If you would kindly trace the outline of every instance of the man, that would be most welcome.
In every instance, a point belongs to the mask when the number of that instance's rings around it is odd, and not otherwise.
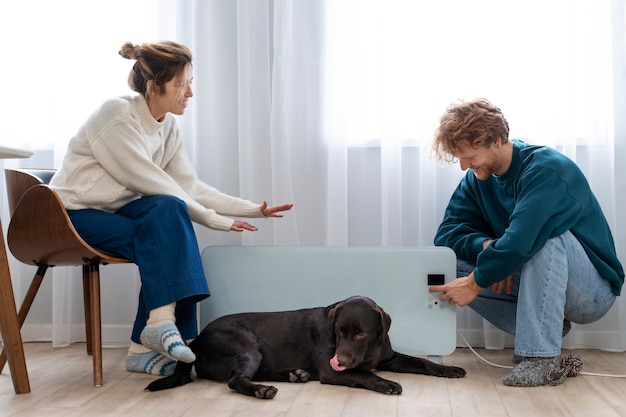
[[[431,291],[441,293],[440,299],[461,306],[468,305],[498,328],[515,335],[515,366],[502,380],[508,386],[538,386],[548,383],[547,373],[559,368],[562,338],[569,329],[570,322],[583,324],[593,322],[604,316],[620,293],[624,278],[624,271],[617,257],[611,232],[597,200],[581,170],[567,157],[548,147],[530,145],[518,140],[509,141],[509,126],[500,109],[487,100],[478,99],[451,105],[441,118],[435,137],[433,147],[439,159],[447,161],[458,160],[462,170],[470,169],[453,193],[435,237],[435,244],[452,248],[457,256],[457,279],[449,284],[431,287]]]

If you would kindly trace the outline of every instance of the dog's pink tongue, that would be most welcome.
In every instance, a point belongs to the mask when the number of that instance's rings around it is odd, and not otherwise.
[[[339,365],[339,362],[336,354],[334,357],[330,359],[330,364],[333,370],[337,371],[338,372],[344,371],[346,368],[347,367]]]

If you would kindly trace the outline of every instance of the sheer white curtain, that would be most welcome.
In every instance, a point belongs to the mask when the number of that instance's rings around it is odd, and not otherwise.
[[[466,1],[419,2],[394,0],[272,1],[216,1],[180,3],[179,13],[191,13],[196,57],[196,95],[193,121],[193,149],[201,177],[225,191],[255,200],[267,198],[274,202],[293,201],[297,206],[285,219],[274,222],[259,221],[259,233],[236,235],[199,230],[201,247],[210,244],[331,245],[379,246],[430,245],[449,196],[463,173],[456,167],[444,167],[430,158],[430,141],[440,115],[451,100],[482,95],[500,105],[512,125],[512,136],[552,146],[574,159],[586,173],[615,232],[625,228],[616,214],[624,193],[618,174],[623,168],[614,163],[625,138],[615,133],[614,103],[623,93],[623,76],[614,73],[613,62],[620,62],[623,56],[623,0],[531,2]],[[582,346],[626,350],[624,308],[621,298],[609,315],[595,325],[575,327],[565,342],[566,347]],[[467,308],[459,309],[459,326],[473,343],[497,348],[511,343],[512,339],[491,328]],[[618,251],[624,254],[624,242],[616,232]]]
[[[4,39],[16,39],[27,33],[36,33],[26,47],[11,43],[11,53],[21,57],[14,66],[3,66],[3,80],[15,81],[12,91],[18,105],[3,100],[3,114],[20,119],[1,135],[3,141],[17,145],[16,138],[46,137],[52,145],[32,145],[38,150],[33,161],[5,161],[9,164],[58,166],[68,140],[83,120],[103,99],[127,92],[125,82],[130,63],[115,55],[122,42],[170,39],[185,43],[194,49],[194,99],[179,123],[200,177],[225,192],[256,201],[266,199],[271,203],[295,202],[295,209],[280,220],[254,220],[261,230],[254,233],[227,233],[197,228],[200,247],[220,244],[399,246],[430,245],[449,196],[463,173],[455,166],[444,167],[430,158],[429,144],[439,117],[448,103],[460,97],[485,96],[499,105],[508,117],[513,136],[553,146],[577,161],[589,178],[615,233],[619,253],[626,261],[626,221],[617,214],[626,201],[626,168],[617,159],[626,152],[626,129],[623,118],[613,116],[626,112],[624,0],[538,2],[351,0],[311,1],[287,0],[182,0],[85,2],[65,0],[52,3],[42,1],[15,4],[23,18],[15,30],[0,29]],[[80,338],[81,307],[79,271],[67,272],[60,268],[55,271],[29,322],[32,338],[51,337],[60,345]],[[105,343],[127,344],[138,292],[136,272],[106,266],[103,273]],[[594,325],[574,327],[564,344],[626,351],[626,307],[621,299],[607,317]],[[500,347],[513,340],[483,325],[482,320],[466,308],[459,310],[459,326],[473,344]],[[18,294],[24,294],[24,278],[33,274],[31,268],[11,263]],[[40,8],[41,22],[27,23],[32,16],[24,4]],[[68,6],[82,18],[67,19]],[[61,27],[62,38],[53,37]]]
[[[625,138],[615,134],[615,123],[622,123],[614,112],[614,96],[624,96],[623,67],[618,68],[614,78],[613,60],[624,60],[623,1],[550,1],[501,2],[492,0],[466,1],[415,2],[408,0],[340,0],[327,3],[327,126],[333,182],[329,183],[330,207],[340,207],[349,215],[329,228],[335,232],[328,241],[335,243],[384,245],[429,245],[446,203],[461,174],[458,166],[443,168],[429,158],[429,147],[437,120],[449,102],[466,97],[487,97],[502,108],[512,129],[511,136],[554,147],[575,160],[587,175],[615,233],[625,227],[615,215],[625,188],[616,184],[616,174],[624,171],[615,162]],[[609,315],[595,325],[575,327],[565,340],[565,347],[585,346],[616,350],[626,350],[624,304],[621,299]],[[495,348],[510,345],[513,339],[486,323],[468,308],[460,308],[459,326],[471,343]],[[618,251],[624,256],[624,241],[617,236]]]
[[[64,154],[68,141],[88,116],[106,99],[131,92],[125,82],[133,62],[121,58],[116,52],[125,41],[142,42],[156,38],[156,10],[151,0],[114,0],[86,2],[80,0],[5,1],[0,6],[0,36],[3,40],[3,57],[0,75],[3,84],[0,111],[4,120],[0,140],[3,145],[27,148],[35,152],[30,159],[3,161],[3,167],[58,167]],[[48,271],[22,332],[25,340],[51,340],[56,347],[85,339],[83,312],[81,267],[55,267]],[[137,302],[139,282],[135,265],[111,266],[102,269],[103,340],[105,345],[128,345]],[[10,265],[16,298],[19,306],[36,268],[19,263],[9,255]],[[2,198],[2,222],[5,232],[10,221],[6,200]],[[4,171],[0,170],[0,196],[5,196]]]
[[[254,220],[259,227],[259,232],[242,234],[224,233],[199,228],[198,233],[201,247],[211,244],[306,245],[325,243],[326,209],[326,150],[322,138],[321,110],[322,105],[321,54],[323,32],[321,3],[280,1],[218,1],[193,1],[195,66],[195,80],[194,155],[200,177],[226,192],[259,202],[266,198],[271,204],[295,202],[298,208],[278,221]]]

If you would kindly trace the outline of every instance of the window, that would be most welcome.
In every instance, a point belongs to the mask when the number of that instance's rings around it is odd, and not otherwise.
[[[154,40],[155,26],[154,19],[156,2],[115,0],[99,1],[61,0],[52,2],[42,0],[26,2],[18,1],[3,2],[0,15],[0,34],[3,40],[2,91],[3,98],[0,109],[6,121],[0,141],[8,145],[38,149],[49,149],[56,145],[64,150],[67,143],[86,118],[106,99],[131,92],[125,82],[133,62],[116,55],[120,47],[126,41],[137,43]]]
[[[330,140],[354,145],[382,141],[429,143],[440,116],[448,104],[457,99],[484,97],[498,105],[508,117],[513,137],[523,137],[548,145],[576,143],[606,143],[612,126],[610,13],[609,2],[570,1],[566,0],[510,2],[491,0],[451,0],[424,2],[408,0],[336,0],[327,3],[327,43],[329,51],[327,66],[328,131]]]

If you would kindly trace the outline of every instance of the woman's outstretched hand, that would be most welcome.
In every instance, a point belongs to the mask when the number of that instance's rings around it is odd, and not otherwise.
[[[293,206],[293,204],[286,204],[270,207],[268,207],[267,201],[264,200],[260,208],[261,213],[266,217],[283,217],[283,214],[281,212],[290,210]],[[245,230],[252,231],[256,231],[259,229],[257,227],[244,221],[235,221],[229,230],[234,231],[241,232]]]
[[[269,207],[265,199],[262,204],[260,209],[262,214],[266,217],[283,217],[283,214],[279,213],[281,212],[290,210],[294,205],[292,203]]]

